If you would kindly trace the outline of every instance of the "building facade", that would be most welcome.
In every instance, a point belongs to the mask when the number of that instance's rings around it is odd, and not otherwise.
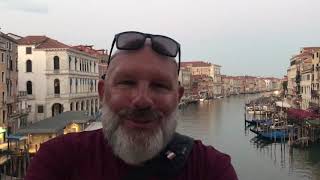
[[[61,113],[65,111],[86,111],[90,114],[93,114],[98,111],[98,104],[99,104],[97,88],[99,76],[98,71],[98,64],[99,60],[96,56],[84,51],[82,51],[77,47],[72,47],[45,36],[28,36],[19,40],[18,50],[19,58],[18,56],[19,80],[19,90],[26,91],[28,102],[28,108],[31,110],[28,119],[29,122],[35,122]]]
[[[21,94],[19,94],[17,86],[18,86],[18,69],[17,62],[18,58],[17,45],[17,39],[13,38],[7,34],[0,32],[0,71],[1,75],[0,88],[0,95],[1,99],[0,108],[0,143],[3,143],[5,140],[5,136],[15,132],[19,128],[24,125],[28,114],[25,104],[23,104],[24,100]]]
[[[221,67],[222,66],[214,64],[201,61],[191,61],[187,62],[181,62],[181,67],[187,69],[189,69],[193,77],[196,76],[198,80],[196,82],[200,82],[199,76],[204,78],[206,79],[202,82],[205,82],[206,86],[213,89],[208,90],[207,94],[211,94],[214,96],[220,96],[222,93],[222,86],[221,75],[220,71]]]
[[[294,55],[290,60],[290,65],[287,71],[288,83],[287,81],[288,95],[293,98],[295,103],[296,102],[298,106],[304,109],[308,109],[311,103],[315,103],[317,100],[317,93],[316,89],[318,89],[317,84],[318,82],[317,65],[319,66],[319,53],[320,47],[302,47],[298,55]]]
[[[193,80],[192,75],[192,74],[189,68],[181,68],[179,73],[179,77],[178,79],[180,83],[180,85],[184,87],[184,96],[188,96],[187,97],[191,95],[192,93],[192,81],[193,83],[192,78]]]

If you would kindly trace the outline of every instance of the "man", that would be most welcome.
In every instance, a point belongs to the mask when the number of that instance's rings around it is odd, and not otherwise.
[[[200,141],[195,141],[188,137],[175,133],[177,122],[177,110],[178,104],[183,94],[183,88],[178,85],[178,76],[180,65],[180,44],[168,37],[130,31],[117,34],[113,42],[110,55],[115,44],[118,50],[109,60],[109,65],[104,80],[99,81],[98,87],[100,99],[103,103],[101,121],[104,128],[95,131],[64,135],[44,143],[32,161],[26,176],[27,180],[54,179],[93,179],[97,180],[108,179],[116,180],[125,179],[173,179],[184,180],[188,179],[211,180],[236,180],[237,176],[230,162],[229,156],[219,152],[212,147],[203,145]],[[174,59],[179,53],[179,59],[178,64]]]

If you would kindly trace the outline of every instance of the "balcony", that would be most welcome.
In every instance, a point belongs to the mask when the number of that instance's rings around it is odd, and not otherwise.
[[[320,90],[311,90],[311,97],[315,98],[320,96]]]
[[[9,113],[8,115],[9,120],[11,118],[15,118],[20,116],[25,115],[31,112],[31,108],[25,108],[27,109],[22,109],[13,111],[10,115]]]
[[[24,98],[25,97],[26,99],[27,95],[27,91],[18,91],[18,98]]]
[[[60,69],[58,70],[46,70],[45,73],[47,75],[77,75],[82,76],[95,77],[99,77],[99,73],[97,72],[90,72],[78,71],[66,69]]]
[[[46,99],[61,98],[78,98],[93,97],[98,97],[98,92],[76,92],[78,93],[73,92],[73,93],[70,94],[70,93],[53,94],[51,94],[47,95]]]
[[[313,65],[311,64],[305,64],[304,66],[303,64],[302,70],[302,74],[307,73],[313,72]]]

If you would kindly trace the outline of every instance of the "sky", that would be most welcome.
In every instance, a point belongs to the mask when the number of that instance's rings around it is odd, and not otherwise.
[[[289,65],[290,59],[293,55],[298,54],[301,47],[320,46],[320,25],[319,21],[320,15],[320,0],[314,0],[89,0],[0,0],[0,25],[1,31],[7,33],[11,32],[21,36],[34,35],[45,35],[70,45],[87,44],[93,45],[98,49],[110,49],[114,34],[124,31],[132,30],[169,36],[181,43],[182,61],[190,61],[199,60],[221,65],[221,73],[228,75],[246,75],[283,77]]]

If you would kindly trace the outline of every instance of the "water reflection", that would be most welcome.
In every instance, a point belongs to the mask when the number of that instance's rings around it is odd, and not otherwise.
[[[272,143],[259,140],[245,127],[244,118],[244,104],[250,96],[239,96],[228,98],[202,102],[197,105],[191,105],[181,110],[178,131],[184,133],[188,134],[197,139],[202,139],[204,143],[212,145],[216,148],[231,155],[233,163],[240,179],[248,180],[253,179],[270,180],[268,179],[295,180],[320,180],[320,146],[315,146],[308,149],[292,149],[285,143]]]

